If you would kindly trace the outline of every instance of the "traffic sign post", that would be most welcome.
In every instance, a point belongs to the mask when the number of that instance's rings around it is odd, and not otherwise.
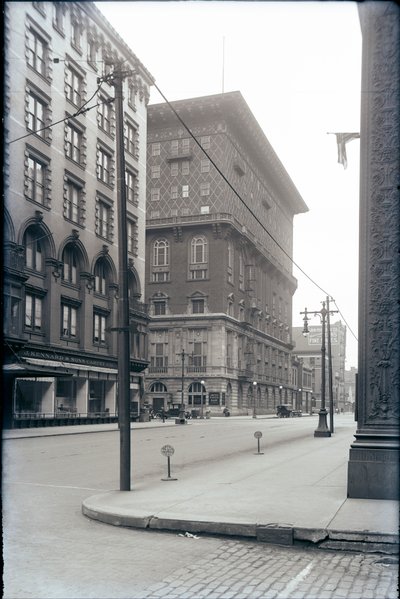
[[[167,478],[163,478],[160,480],[165,481],[174,481],[178,479],[176,478],[171,477],[170,458],[174,453],[175,450],[174,450],[173,446],[169,445],[164,445],[161,449],[161,454],[167,457]]]
[[[264,453],[262,452],[260,452],[260,438],[262,437],[262,433],[261,431],[257,431],[254,433],[254,437],[257,439],[258,449],[257,453],[253,454],[256,455],[264,455]]]

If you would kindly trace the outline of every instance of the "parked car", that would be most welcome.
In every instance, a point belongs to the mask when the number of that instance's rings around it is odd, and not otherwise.
[[[292,417],[293,413],[292,406],[291,404],[282,404],[277,406],[277,416],[281,418],[283,418]]]

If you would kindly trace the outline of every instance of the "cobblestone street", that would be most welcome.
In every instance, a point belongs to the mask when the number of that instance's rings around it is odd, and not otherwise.
[[[213,553],[189,566],[178,569],[162,581],[150,587],[143,597],[150,598],[164,597],[170,599],[181,597],[188,598],[228,599],[232,598],[255,599],[398,599],[398,571],[396,558],[377,555],[356,554],[347,552],[338,552],[267,546],[241,540],[227,540]],[[188,543],[196,543],[196,539],[188,539]]]

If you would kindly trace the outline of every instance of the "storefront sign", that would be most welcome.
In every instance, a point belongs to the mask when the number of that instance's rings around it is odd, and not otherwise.
[[[219,405],[220,403],[220,393],[218,392],[209,392],[209,405]]]

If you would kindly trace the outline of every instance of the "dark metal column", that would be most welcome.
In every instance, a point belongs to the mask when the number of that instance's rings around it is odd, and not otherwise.
[[[358,423],[355,442],[351,445],[348,469],[348,496],[354,498],[395,499],[399,498],[399,411],[400,367],[400,265],[399,260],[400,238],[399,171],[400,145],[400,116],[399,93],[400,71],[400,10],[395,2],[365,2],[358,5],[363,41],[360,144],[361,148],[360,199],[359,332],[359,351],[357,397],[357,417]]]

